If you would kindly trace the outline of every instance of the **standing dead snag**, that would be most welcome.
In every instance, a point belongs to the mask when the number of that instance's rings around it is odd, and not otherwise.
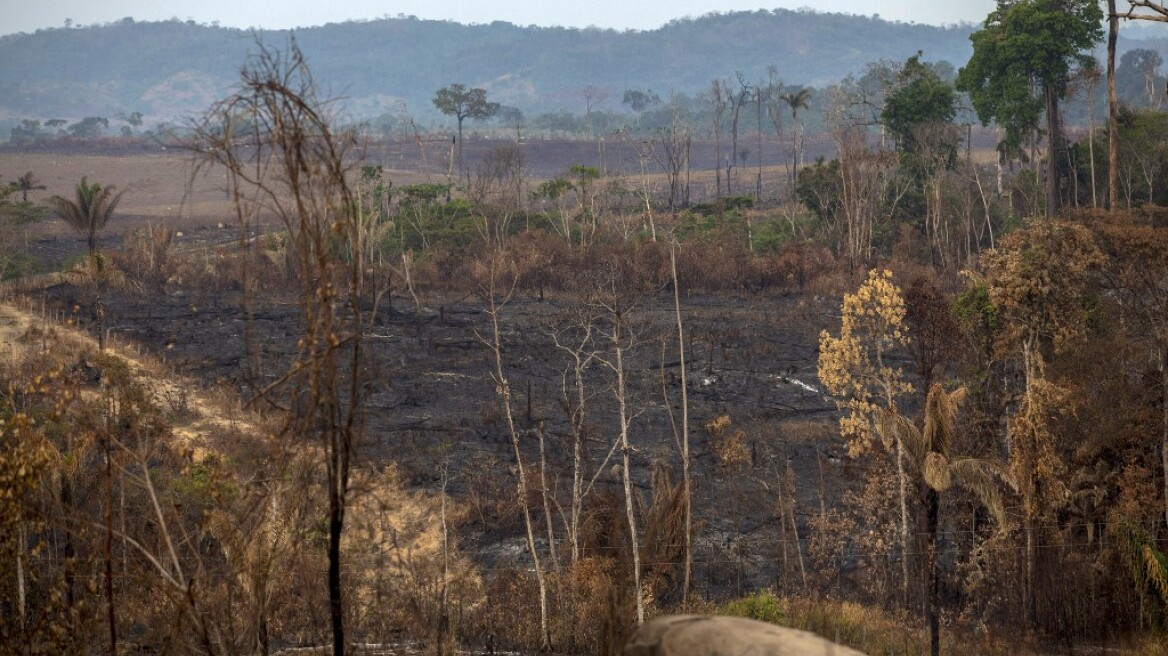
[[[283,433],[288,437],[311,437],[318,441],[327,474],[328,524],[328,590],[334,654],[341,656],[345,652],[340,553],[353,457],[364,428],[364,376],[363,331],[374,316],[363,311],[364,280],[359,205],[348,183],[359,160],[353,156],[357,140],[353,131],[333,129],[331,103],[321,97],[296,41],[290,40],[286,53],[260,43],[258,52],[243,69],[237,93],[214,105],[196,128],[197,169],[219,165],[227,169],[229,188],[241,226],[260,211],[278,216],[288,234],[290,274],[296,284],[302,327],[295,358],[286,374],[261,390],[256,398],[284,399],[289,410]]]
[[[490,255],[487,295],[489,303],[488,315],[491,323],[491,337],[478,336],[490,352],[493,370],[490,374],[502,403],[503,413],[516,460],[517,496],[523,515],[527,543],[537,581],[539,593],[541,650],[547,652],[551,646],[548,612],[547,582],[535,541],[533,524],[528,498],[527,478],[520,443],[520,434],[515,422],[511,399],[512,389],[503,367],[503,351],[499,321],[500,311],[509,301],[514,290],[514,270],[511,271],[512,282],[501,303],[497,301],[499,276],[503,256],[497,252]],[[546,497],[546,483],[543,478],[543,469],[541,465],[541,481],[544,489],[545,509],[547,504]],[[554,550],[551,524],[549,520],[549,548]],[[540,437],[542,442],[542,428]]]
[[[612,378],[611,387],[618,410],[618,431],[621,456],[621,475],[633,568],[633,578],[636,613],[636,625],[640,626],[645,620],[645,597],[642,580],[642,566],[640,558],[640,546],[636,518],[636,501],[632,487],[630,463],[631,448],[629,438],[630,428],[635,415],[630,407],[628,368],[624,361],[624,356],[636,346],[637,336],[631,326],[631,310],[620,287],[621,283],[619,266],[609,273],[609,279],[602,282],[593,303],[608,325],[597,330],[598,338],[609,343],[611,355],[597,355],[596,360],[611,371]]]

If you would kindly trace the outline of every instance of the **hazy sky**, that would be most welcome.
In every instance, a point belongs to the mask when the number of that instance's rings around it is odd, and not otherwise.
[[[995,4],[994,0],[778,0],[510,0],[46,0],[18,2],[3,0],[0,5],[7,5],[0,23],[0,34],[34,31],[39,28],[60,27],[70,18],[75,26],[112,22],[128,16],[143,22],[176,18],[233,27],[285,28],[311,26],[334,22],[411,14],[424,19],[449,19],[464,23],[488,23],[498,19],[520,25],[596,27],[623,29],[653,29],[675,18],[700,16],[710,12],[783,8],[794,9],[811,7],[818,11],[875,14],[889,20],[938,24],[982,21]]]

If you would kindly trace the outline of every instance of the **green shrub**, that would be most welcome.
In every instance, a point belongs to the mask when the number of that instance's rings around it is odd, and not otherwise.
[[[786,616],[780,601],[770,590],[762,590],[743,598],[729,602],[718,610],[719,615],[743,617],[776,624],[785,624]]]

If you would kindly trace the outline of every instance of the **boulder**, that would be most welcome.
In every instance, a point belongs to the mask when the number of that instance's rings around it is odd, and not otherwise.
[[[689,615],[675,615],[654,618],[641,626],[626,645],[623,652],[624,656],[864,656],[861,652],[839,645],[809,632],[782,627],[768,623],[739,617]]]

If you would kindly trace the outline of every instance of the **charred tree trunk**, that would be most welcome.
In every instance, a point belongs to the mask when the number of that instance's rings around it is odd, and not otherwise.
[[[927,608],[926,612],[930,639],[930,656],[939,656],[940,650],[939,601],[939,581],[937,555],[937,542],[939,523],[939,492],[926,485],[925,496],[926,520],[926,554],[928,559],[927,574]]]
[[[330,618],[333,636],[333,656],[345,656],[345,643],[341,573],[341,542],[344,518],[344,494],[339,494],[333,485],[329,497],[329,538],[327,550],[329,564],[328,569],[328,585]]]
[[[1109,112],[1108,126],[1109,142],[1108,167],[1108,208],[1113,212],[1117,210],[1119,205],[1118,184],[1118,129],[1117,125],[1118,105],[1115,77],[1115,61],[1118,32],[1118,19],[1115,0],[1108,0],[1108,24],[1109,22],[1107,53],[1107,65]]]
[[[1058,214],[1061,202],[1060,181],[1060,168],[1059,164],[1062,153],[1062,145],[1061,124],[1059,112],[1059,90],[1052,84],[1047,84],[1044,90],[1046,106],[1048,139],[1047,178],[1045,182],[1045,186],[1047,205],[1047,215],[1053,217]]]

